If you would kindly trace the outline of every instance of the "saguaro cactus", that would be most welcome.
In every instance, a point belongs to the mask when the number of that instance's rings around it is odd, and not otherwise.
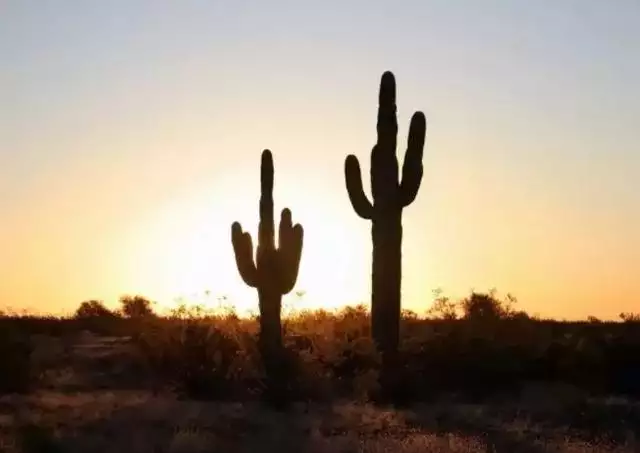
[[[290,292],[294,287],[298,274],[303,242],[303,229],[300,224],[292,225],[291,210],[284,208],[281,214],[278,247],[275,243],[273,195],[274,167],[271,152],[266,150],[262,152],[261,165],[261,191],[259,211],[260,216],[257,248],[255,262],[251,235],[247,232],[243,232],[241,225],[237,222],[232,223],[232,240],[238,271],[246,284],[257,289],[259,299],[260,321],[260,347],[268,374],[272,376],[277,370],[282,347],[281,310],[282,296]]]
[[[401,311],[401,272],[402,210],[414,201],[420,186],[423,173],[422,160],[426,129],[426,121],[423,112],[416,112],[411,119],[407,149],[402,169],[402,180],[397,179],[399,168],[396,153],[397,131],[396,104],[396,83],[392,72],[385,72],[382,76],[380,86],[377,125],[377,142],[371,152],[371,186],[373,202],[369,201],[364,191],[359,162],[356,156],[350,155],[346,158],[345,165],[346,186],[352,206],[359,216],[372,222],[373,259],[372,264],[372,300],[371,304],[372,326],[372,336],[383,356],[397,351],[399,340],[399,327]]]

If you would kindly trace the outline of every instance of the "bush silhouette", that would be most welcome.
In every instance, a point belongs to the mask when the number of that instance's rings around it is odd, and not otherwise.
[[[152,305],[151,301],[139,295],[131,296],[128,295],[120,297],[120,301],[122,314],[126,317],[134,319],[146,318],[154,316],[151,306]]]
[[[74,317],[77,319],[106,318],[112,318],[117,316],[117,314],[113,312],[106,307],[102,301],[96,300],[91,300],[82,302],[75,312]]]
[[[417,318],[409,313],[402,321],[402,336],[395,368],[397,386],[393,395],[395,402],[440,400],[480,401],[500,397],[513,398],[533,385],[548,388],[559,386],[579,395],[640,397],[640,324],[631,322],[564,322],[531,318],[515,312],[494,294],[493,299],[510,315],[454,319]],[[184,397],[199,399],[217,399],[250,400],[264,392],[265,369],[259,348],[260,319],[242,318],[226,313],[216,315],[195,311],[147,318],[140,322],[120,318],[116,324],[105,323],[102,329],[106,336],[130,336],[132,356],[118,365],[133,385],[151,389],[168,388]],[[370,314],[365,307],[347,307],[335,313],[324,311],[298,313],[283,320],[283,346],[279,373],[287,379],[279,380],[281,395],[290,400],[378,399],[381,358],[370,336]],[[31,335],[73,337],[88,325],[76,319],[27,316],[0,317],[0,393],[27,392],[37,387],[42,355],[32,346],[48,343],[29,339]],[[473,294],[454,303],[460,308],[465,300],[479,300]]]
[[[197,319],[186,319],[162,327],[157,324],[148,324],[144,333],[137,337],[137,341],[151,370],[155,373],[177,394],[188,398],[204,400],[225,399],[233,396],[232,378],[229,374],[241,346],[231,335],[212,325]]]
[[[506,309],[502,306],[501,302],[494,297],[493,294],[487,293],[478,293],[474,291],[470,296],[464,299],[461,303],[465,319],[476,320],[493,320],[505,317],[507,313]]]

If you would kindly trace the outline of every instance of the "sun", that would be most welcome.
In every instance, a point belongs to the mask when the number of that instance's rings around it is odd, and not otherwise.
[[[311,184],[303,190],[295,190],[295,186],[289,185],[285,182],[282,197],[288,201],[279,208],[286,206],[291,208],[295,222],[301,223],[305,230],[304,244],[298,281],[294,290],[303,291],[305,296],[291,301],[293,307],[314,309],[318,308],[331,309],[362,302],[369,291],[370,261],[370,236],[366,222],[362,222],[352,211],[345,193],[338,191],[329,193],[321,187],[315,187]]]
[[[176,306],[178,300],[203,304],[208,308],[215,308],[223,296],[240,313],[257,312],[258,307],[256,290],[246,286],[238,274],[230,238],[230,226],[233,221],[239,220],[245,230],[250,232],[256,245],[258,219],[257,206],[258,195],[255,189],[247,187],[244,192],[235,194],[233,199],[219,195],[225,191],[211,189],[178,196],[140,218],[130,233],[128,244],[122,244],[128,255],[124,260],[129,265],[126,275],[128,282],[140,292],[157,300],[161,310]],[[346,223],[334,200],[308,189],[302,194],[292,190],[281,196],[289,202],[280,205],[276,197],[275,218],[278,223],[280,210],[286,206],[292,210],[294,222],[300,222],[305,230],[301,263],[297,282],[293,290],[284,300],[285,305],[298,309],[331,309],[363,301],[368,289],[369,234],[363,234],[359,222]]]
[[[358,237],[347,229],[343,223],[335,221],[335,216],[330,215],[330,208],[321,209],[316,208],[311,212],[300,213],[305,230],[305,242],[298,280],[296,288],[305,292],[305,297],[300,302],[302,308],[321,308],[330,309],[361,302],[367,291],[368,259],[366,237]]]

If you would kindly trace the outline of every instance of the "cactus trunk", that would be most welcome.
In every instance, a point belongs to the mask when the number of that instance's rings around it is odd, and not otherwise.
[[[386,354],[392,353],[398,348],[400,315],[401,315],[401,252],[402,232],[401,217],[397,216],[380,220],[372,224],[373,255],[372,262],[372,295],[371,310],[372,334],[381,351]]]
[[[277,374],[282,370],[281,361],[283,349],[283,342],[281,316],[281,303],[282,295],[275,292],[265,291],[258,290],[259,305],[260,311],[259,324],[260,328],[258,345],[264,364],[267,377],[269,380],[268,387],[273,390],[283,383],[283,378]],[[279,390],[274,393],[282,393]]]
[[[281,303],[282,295],[275,293],[270,293],[266,291],[258,291],[260,318],[259,322],[261,342],[268,344],[282,345]]]

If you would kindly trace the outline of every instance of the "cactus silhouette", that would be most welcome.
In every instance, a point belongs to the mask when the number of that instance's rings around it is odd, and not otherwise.
[[[372,222],[373,259],[372,264],[372,295],[371,310],[372,336],[384,358],[385,353],[396,353],[399,341],[399,327],[401,311],[401,256],[402,234],[402,210],[414,201],[420,186],[423,173],[422,160],[426,129],[426,121],[423,112],[416,112],[411,119],[407,149],[402,169],[402,180],[398,179],[399,168],[396,153],[397,131],[396,104],[396,85],[394,75],[390,72],[385,72],[382,76],[380,84],[377,124],[377,142],[371,152],[371,189],[373,202],[369,201],[364,191],[359,162],[356,156],[350,154],[345,161],[345,172],[346,186],[352,206],[359,216]]]
[[[279,385],[277,376],[281,368],[282,348],[281,307],[282,297],[293,289],[297,279],[303,243],[303,229],[300,224],[292,225],[291,211],[285,208],[282,212],[279,227],[278,248],[275,243],[274,211],[273,200],[274,166],[271,152],[264,149],[261,159],[261,191],[259,211],[260,216],[257,248],[255,262],[251,235],[247,232],[243,232],[241,225],[237,222],[232,223],[232,242],[235,254],[237,267],[241,277],[248,286],[256,288],[258,292],[260,316],[260,347],[268,377],[274,385]]]

